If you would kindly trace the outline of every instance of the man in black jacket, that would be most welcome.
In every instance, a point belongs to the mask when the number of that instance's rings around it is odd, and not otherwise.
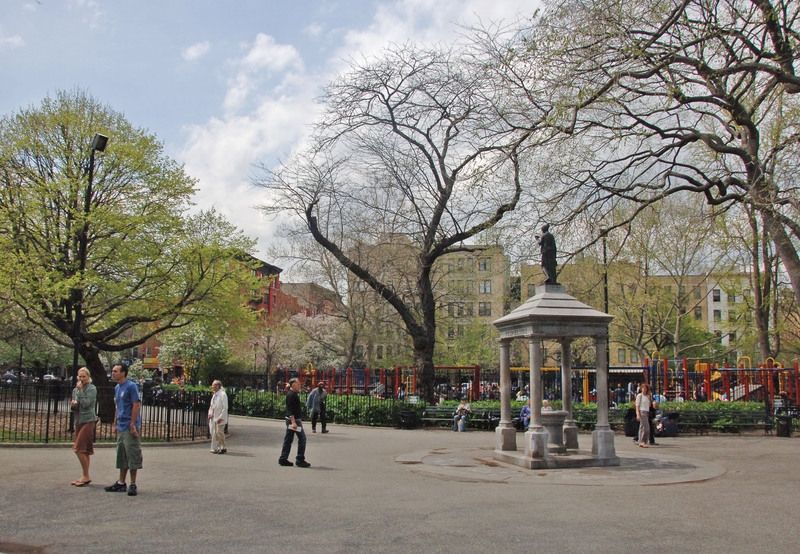
[[[310,467],[310,465],[305,459],[306,437],[302,426],[301,415],[302,417],[300,398],[299,400],[300,381],[296,378],[289,379],[289,390],[286,397],[286,432],[283,443],[282,451],[279,460],[279,465],[284,466],[290,466],[294,465],[288,459],[295,433],[298,437],[298,447],[295,461],[297,466],[304,468]]]

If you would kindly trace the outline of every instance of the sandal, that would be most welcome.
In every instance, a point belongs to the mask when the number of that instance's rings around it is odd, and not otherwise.
[[[80,487],[84,487],[90,484],[91,480],[84,481],[80,480],[76,480],[72,482],[71,483],[72,486]]]

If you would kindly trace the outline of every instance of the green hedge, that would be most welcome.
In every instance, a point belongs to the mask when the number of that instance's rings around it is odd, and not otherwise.
[[[330,421],[336,423],[375,426],[399,426],[400,412],[411,413],[419,421],[426,406],[422,401],[414,404],[360,395],[329,395],[326,402]],[[765,414],[764,404],[756,402],[665,402],[659,407],[665,412],[700,412],[704,414],[711,429],[723,431],[738,430],[735,423],[744,415],[757,416]],[[283,419],[285,411],[285,396],[278,393],[228,388],[230,413],[258,417]],[[596,403],[585,404],[575,403],[573,407],[573,416],[578,427],[585,430],[592,430],[596,421]],[[609,410],[609,421],[613,428],[622,429],[625,412],[634,405],[630,403]],[[500,404],[498,400],[471,401],[472,411],[500,410]],[[455,409],[458,401],[445,401],[442,405]],[[520,409],[526,402],[512,401],[512,408]],[[561,409],[561,401],[550,401],[554,409]],[[306,394],[301,394],[301,401],[304,407]]]

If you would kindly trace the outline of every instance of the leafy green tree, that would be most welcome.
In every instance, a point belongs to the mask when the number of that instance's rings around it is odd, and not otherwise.
[[[17,306],[26,319],[60,345],[77,348],[97,384],[108,381],[100,352],[118,352],[135,346],[164,330],[183,327],[198,318],[224,320],[242,307],[241,290],[249,290],[250,271],[236,257],[253,246],[251,241],[214,211],[188,214],[195,183],[177,163],[164,155],[162,146],[154,136],[134,127],[121,115],[82,92],[62,92],[34,107],[0,119],[0,298]],[[110,137],[106,152],[96,154],[91,188],[89,180],[92,139],[96,132]],[[109,417],[109,405],[101,403],[101,417]]]

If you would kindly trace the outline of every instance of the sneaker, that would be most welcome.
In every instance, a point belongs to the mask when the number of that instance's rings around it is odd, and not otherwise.
[[[217,453],[222,454],[226,454],[228,449],[224,448],[222,449]]]
[[[300,460],[302,461],[296,461],[296,466],[302,468],[307,468],[311,467],[311,464],[304,460]]]
[[[285,460],[279,459],[279,465],[282,466],[292,466],[295,465],[291,462],[287,460]]]
[[[127,486],[125,483],[115,482],[115,483],[111,485],[104,488],[105,492],[124,492],[127,490]]]
[[[137,488],[136,484],[131,484],[128,488],[128,493],[127,491],[128,496],[137,496]]]

